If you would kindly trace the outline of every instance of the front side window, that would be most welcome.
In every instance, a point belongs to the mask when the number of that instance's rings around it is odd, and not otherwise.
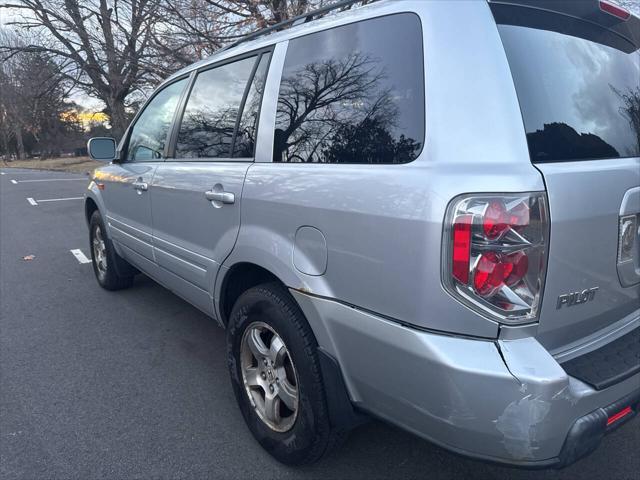
[[[127,152],[127,161],[152,161],[162,159],[164,155],[164,151],[175,112],[183,90],[187,82],[186,78],[169,85],[155,95],[138,118],[131,131]]]
[[[279,94],[274,145],[274,162],[342,163],[356,164],[389,164],[410,162],[418,156],[424,143],[424,78],[421,23],[415,14],[398,14],[347,25],[292,40],[289,44]]]
[[[176,158],[227,158],[231,156],[231,148],[235,127],[245,90],[257,58],[254,56],[198,73],[197,77],[185,109],[176,144]]]

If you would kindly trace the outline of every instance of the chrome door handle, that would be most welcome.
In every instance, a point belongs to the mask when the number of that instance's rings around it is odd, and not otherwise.
[[[217,191],[211,190],[205,192],[205,196],[207,200],[220,202],[224,204],[235,204],[235,196],[233,192]]]
[[[134,188],[135,189],[139,191],[147,191],[148,189],[148,183],[141,181],[141,179],[136,180],[138,181],[133,182],[133,184],[132,184]]]

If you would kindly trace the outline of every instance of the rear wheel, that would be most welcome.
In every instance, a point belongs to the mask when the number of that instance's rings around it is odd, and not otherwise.
[[[127,288],[131,286],[133,282],[133,268],[115,252],[113,245],[106,235],[106,230],[100,212],[96,211],[92,215],[90,221],[90,245],[93,268],[98,283],[104,288],[108,290],[117,290]]]
[[[241,295],[232,310],[227,331],[227,352],[228,364],[235,395],[245,421],[254,436],[264,449],[282,463],[296,465],[311,463],[319,459],[343,438],[344,432],[333,429],[330,422],[315,338],[301,311],[286,289],[277,283],[269,283],[252,288]]]
[[[242,378],[246,393],[255,412],[262,421],[273,430],[277,432],[285,432],[290,430],[293,426],[297,417],[299,396],[297,375],[289,352],[284,342],[274,329],[264,322],[253,322],[244,331],[240,347],[240,362]]]

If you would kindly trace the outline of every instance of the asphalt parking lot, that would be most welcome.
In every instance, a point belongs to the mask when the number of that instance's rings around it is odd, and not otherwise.
[[[81,198],[88,182],[86,176],[53,172],[0,169],[0,396],[0,479],[131,479],[135,478],[348,479],[456,478],[517,479],[640,479],[640,422],[638,418],[606,438],[595,454],[562,471],[520,471],[464,459],[377,420],[358,428],[339,451],[316,465],[299,469],[287,468],[266,455],[250,435],[237,409],[225,366],[224,331],[200,312],[144,276],[137,277],[134,287],[123,292],[106,292],[97,286],[90,263],[80,263],[90,256]]]

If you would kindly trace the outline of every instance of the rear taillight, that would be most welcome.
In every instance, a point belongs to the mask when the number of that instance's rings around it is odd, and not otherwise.
[[[545,194],[541,193],[493,194],[465,195],[454,199],[448,208],[444,240],[443,281],[446,289],[465,304],[485,315],[505,323],[520,323],[534,321],[537,316],[544,284],[549,226]]]

